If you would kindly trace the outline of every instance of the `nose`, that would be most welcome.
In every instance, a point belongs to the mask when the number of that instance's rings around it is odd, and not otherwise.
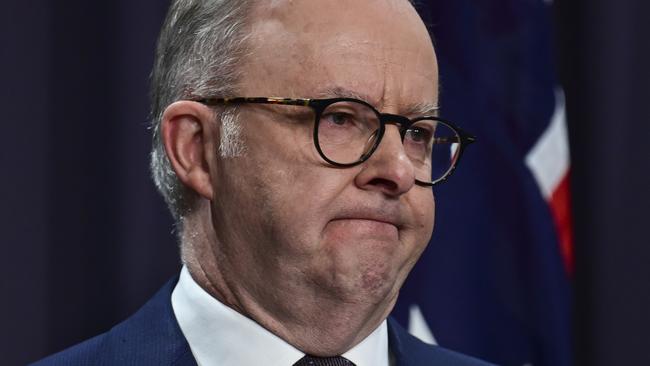
[[[355,178],[355,184],[362,189],[379,191],[390,196],[399,196],[409,191],[415,185],[415,173],[414,168],[404,149],[401,139],[398,127],[394,125],[387,125],[384,135],[379,145],[376,150],[369,159],[362,164],[362,169]]]

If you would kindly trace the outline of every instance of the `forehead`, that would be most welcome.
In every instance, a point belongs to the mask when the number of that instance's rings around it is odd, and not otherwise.
[[[250,52],[243,67],[242,92],[248,95],[257,95],[291,97],[326,97],[328,90],[348,90],[352,94],[363,95],[368,102],[383,108],[424,103],[433,104],[437,102],[438,73],[435,55],[426,27],[407,0],[277,0],[265,2],[255,7],[251,18],[250,41]]]

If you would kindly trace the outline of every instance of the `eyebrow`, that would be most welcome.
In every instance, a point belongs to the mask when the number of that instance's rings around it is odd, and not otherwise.
[[[374,106],[378,105],[378,102],[366,94],[361,93],[338,86],[334,87],[328,87],[316,94],[316,98],[350,98],[362,100]],[[411,103],[401,108],[401,113],[407,116],[437,116],[440,109],[439,105],[434,103],[420,102],[422,103]]]
[[[437,117],[439,113],[440,108],[438,104],[428,103],[416,103],[410,105],[406,108],[404,113],[407,115],[422,116],[433,116]]]

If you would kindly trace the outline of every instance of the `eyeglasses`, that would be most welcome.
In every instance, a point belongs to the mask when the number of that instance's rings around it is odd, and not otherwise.
[[[362,163],[370,157],[380,144],[387,124],[397,125],[405,151],[414,167],[416,183],[423,186],[432,186],[445,180],[452,174],[466,146],[475,141],[475,137],[463,131],[446,120],[433,116],[425,116],[412,119],[398,115],[380,113],[371,105],[364,101],[350,98],[312,99],[273,98],[261,97],[238,97],[234,98],[217,98],[195,99],[194,101],[210,106],[244,104],[268,104],[298,106],[311,108],[314,114],[313,140],[316,148],[321,157],[330,164],[337,167],[351,167]]]

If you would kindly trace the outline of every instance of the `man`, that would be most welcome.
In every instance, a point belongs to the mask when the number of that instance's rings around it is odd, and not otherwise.
[[[448,176],[471,137],[435,117],[438,105],[438,74],[436,56],[424,24],[408,0],[248,0],[178,0],[173,2],[161,33],[153,75],[154,144],[151,164],[155,181],[177,221],[184,267],[178,280],[173,280],[135,315],[107,333],[46,360],[41,364],[140,365],[486,365],[480,361],[419,342],[388,317],[403,282],[427,243],[433,229],[434,201],[430,186]]]

